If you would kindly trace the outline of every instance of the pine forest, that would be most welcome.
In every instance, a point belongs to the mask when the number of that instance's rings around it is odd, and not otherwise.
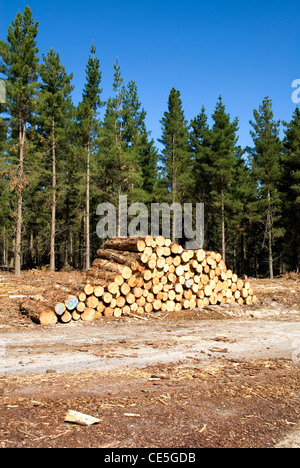
[[[161,118],[160,150],[146,126],[146,111],[142,106],[135,81],[124,82],[121,64],[117,58],[111,72],[112,84],[108,101],[103,101],[101,58],[96,44],[91,43],[81,101],[75,106],[72,99],[73,74],[65,69],[58,51],[53,49],[40,55],[38,47],[38,24],[27,6],[23,13],[19,11],[9,27],[6,37],[0,41],[0,77],[6,84],[6,102],[0,105],[0,267],[11,268],[18,276],[23,269],[44,268],[52,271],[89,269],[98,249],[103,246],[96,233],[98,204],[108,202],[117,206],[120,195],[126,195],[129,203],[143,203],[150,207],[151,203],[205,203],[205,250],[220,252],[227,265],[240,275],[271,277],[290,271],[299,271],[300,260],[300,111],[297,106],[289,122],[275,120],[271,97],[264,97],[248,117],[253,146],[244,148],[238,145],[239,118],[229,114],[220,94],[212,116],[208,115],[204,105],[190,122],[186,118],[180,90],[172,88],[166,98],[164,114]]]

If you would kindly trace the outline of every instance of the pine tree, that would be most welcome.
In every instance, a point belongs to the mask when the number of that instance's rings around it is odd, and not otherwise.
[[[8,130],[6,119],[1,117],[0,120],[0,208],[1,206],[0,215],[0,240],[1,244],[0,259],[2,256],[2,265],[8,266],[9,240],[13,234],[9,223],[10,215],[11,194],[9,189],[9,185],[7,175],[7,171],[8,165],[6,161],[7,135]],[[5,105],[0,102],[0,113],[5,112]]]
[[[78,123],[79,133],[81,140],[81,147],[84,148],[86,156],[86,182],[85,229],[85,242],[86,246],[85,253],[85,262],[86,270],[90,268],[91,249],[90,242],[90,199],[91,157],[95,151],[95,142],[99,132],[99,125],[98,114],[99,110],[104,104],[101,100],[102,89],[100,87],[102,76],[100,69],[100,62],[96,55],[96,48],[93,43],[90,50],[91,53],[89,57],[86,69],[86,83],[83,92],[83,98],[78,107]]]
[[[136,85],[134,81],[130,81],[126,87],[124,86],[123,92],[122,107],[121,130],[123,144],[123,155],[122,160],[123,172],[126,176],[126,184],[124,188],[129,198],[130,202],[140,202],[144,201],[141,191],[142,183],[142,174],[140,164],[140,154],[142,146],[142,135],[145,135],[146,131],[145,120],[146,113],[142,107],[138,97]]]
[[[119,195],[127,192],[128,174],[127,167],[124,158],[124,153],[126,145],[123,133],[123,110],[122,106],[124,97],[124,80],[122,76],[118,58],[117,59],[114,68],[113,96],[108,98],[103,124],[101,129],[99,142],[101,167],[103,172],[105,195],[105,199],[117,207]]]
[[[138,96],[137,87],[134,81],[130,81],[124,91],[122,106],[122,137],[125,144],[124,153],[126,166],[129,170],[128,185],[128,193],[131,201],[144,202],[148,202],[152,201],[156,178],[157,152],[153,140],[149,140],[149,133],[147,132],[145,120],[146,116],[146,112],[141,106]]]
[[[40,125],[45,144],[45,149],[47,156],[51,155],[51,172],[52,178],[51,189],[52,193],[51,202],[50,247],[50,271],[55,272],[55,248],[56,226],[57,196],[57,163],[58,153],[66,138],[66,130],[71,124],[71,109],[72,105],[71,98],[71,93],[74,87],[70,84],[74,75],[66,75],[65,67],[61,64],[59,54],[52,48],[47,56],[43,55],[43,63],[40,67],[40,75],[42,79],[42,83],[39,96],[40,106],[39,110],[40,114]]]
[[[220,96],[212,117],[214,121],[211,134],[211,146],[213,167],[212,184],[215,208],[221,208],[222,254],[224,260],[226,260],[226,212],[232,203],[231,191],[234,175],[234,170],[236,162],[235,152],[235,148],[237,140],[238,120],[230,121],[230,115],[226,113],[224,105]]]
[[[7,123],[5,119],[6,118],[0,117],[0,152],[1,156],[3,156],[5,151],[5,149],[7,142],[7,131],[8,131],[7,127]],[[0,114],[4,112],[5,111],[5,107],[4,105],[0,103]]]
[[[125,86],[117,58],[114,69],[113,96],[108,99],[106,111],[99,141],[100,153],[100,166],[103,171],[103,178],[105,182],[105,200],[117,206],[120,195],[127,195],[129,203],[139,202],[146,203],[154,202],[156,183],[157,151],[146,127],[145,119],[146,113],[139,100],[137,87],[133,79]],[[126,235],[120,229],[118,225],[118,234]]]
[[[0,47],[0,54],[2,59],[0,67],[0,72],[6,76],[7,100],[10,115],[12,132],[12,137],[16,138],[18,146],[18,161],[17,165],[15,190],[17,197],[17,212],[15,245],[15,274],[19,276],[21,271],[22,227],[23,192],[26,185],[26,180],[24,172],[24,160],[26,152],[26,147],[28,130],[28,126],[31,122],[35,108],[36,102],[38,71],[38,61],[36,39],[38,32],[38,23],[33,21],[31,9],[27,6],[22,14],[19,10],[15,19],[9,27],[7,37],[7,43],[1,40]]]
[[[165,112],[161,121],[162,127],[162,137],[159,141],[163,144],[164,148],[160,159],[164,169],[166,179],[171,195],[172,203],[181,203],[188,200],[192,176],[191,175],[192,164],[191,159],[192,155],[190,150],[189,141],[188,124],[185,118],[182,107],[182,103],[179,91],[172,88],[168,101],[168,111]],[[173,239],[175,239],[174,228],[175,230],[175,219],[173,225]]]
[[[144,202],[153,203],[157,198],[158,167],[158,153],[157,149],[154,144],[154,140],[150,136],[150,135],[147,131],[141,135],[141,147],[139,157],[139,162],[141,171],[142,181],[142,189],[145,196]]]
[[[295,269],[298,273],[300,270],[300,111],[298,107],[294,111],[293,117],[290,123],[285,123],[284,156],[282,160],[283,174],[281,190],[284,198],[284,211],[285,215],[283,224],[286,231],[284,241],[285,241],[284,254],[289,269]]]
[[[240,275],[246,274],[249,269],[249,254],[253,254],[254,250],[252,246],[249,252],[248,246],[249,240],[249,226],[251,223],[251,203],[255,194],[255,187],[252,182],[251,172],[245,157],[246,149],[242,149],[240,146],[235,149],[235,163],[233,169],[233,174],[232,183],[230,189],[230,205],[227,206],[227,218],[226,222],[227,226],[227,264]]]
[[[280,228],[276,227],[280,214],[280,195],[278,191],[281,175],[280,164],[280,160],[282,153],[282,144],[279,137],[279,133],[280,121],[274,121],[274,117],[272,107],[272,102],[267,96],[263,101],[258,110],[254,110],[254,121],[249,121],[254,130],[250,132],[254,142],[254,148],[252,158],[252,169],[256,177],[258,190],[258,199],[257,203],[258,209],[264,228],[264,239],[263,246],[268,252],[269,275],[272,279],[274,275],[274,246],[275,240],[282,236],[283,232]]]
[[[5,155],[8,144],[8,119],[4,116],[0,118],[0,154],[1,168],[0,168],[3,172],[4,169],[5,163]],[[0,115],[2,114],[4,115],[6,111],[6,107],[5,103],[0,103]]]
[[[206,203],[210,196],[210,192],[212,191],[212,170],[211,131],[207,122],[208,120],[204,106],[203,106],[200,113],[191,122],[190,129],[190,143],[193,155],[193,172],[192,170],[195,185],[194,194],[200,202]]]
[[[208,124],[208,118],[204,106],[203,106],[200,113],[191,121],[190,130],[190,145],[193,156],[192,179],[192,197],[196,202],[205,204],[205,247],[212,250],[216,248],[216,244],[213,243],[212,239],[212,235],[215,225],[215,219],[213,207],[213,181],[214,173],[211,143],[212,145],[212,139],[211,130]]]

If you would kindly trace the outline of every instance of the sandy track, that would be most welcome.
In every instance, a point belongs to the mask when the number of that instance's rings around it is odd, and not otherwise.
[[[223,320],[221,321],[207,321],[170,323],[151,321],[147,323],[127,322],[120,323],[107,322],[90,325],[74,325],[42,328],[38,327],[21,331],[8,330],[0,332],[0,352],[4,358],[0,363],[0,375],[42,373],[52,369],[58,372],[72,372],[86,370],[110,370],[128,367],[139,368],[154,364],[182,361],[196,357],[204,366],[216,358],[237,359],[241,360],[276,359],[280,358],[297,360],[300,355],[300,322],[263,321],[259,320]]]

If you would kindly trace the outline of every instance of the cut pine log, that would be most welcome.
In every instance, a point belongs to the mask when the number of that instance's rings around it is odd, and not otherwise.
[[[106,304],[110,304],[112,300],[113,297],[111,293],[107,292],[104,293],[102,298],[104,303]]]
[[[99,249],[97,252],[97,257],[100,259],[105,259],[116,263],[125,265],[130,266],[130,264],[134,261],[140,262],[142,254],[141,253],[137,253],[124,251],[122,252],[110,249]]]
[[[171,246],[171,253],[176,255],[181,254],[183,250],[181,246],[179,244],[175,243],[174,242]]]
[[[109,282],[114,281],[119,274],[118,272],[113,272],[96,268],[91,268],[93,269],[88,270],[86,274],[86,276],[87,280],[91,282],[95,285],[96,285],[97,280],[102,280],[101,283],[102,284],[106,282]]]
[[[57,304],[56,304],[55,308],[55,312],[58,316],[62,316],[66,310],[66,305],[63,303],[59,303]]]
[[[94,290],[93,286],[90,284],[86,284],[84,290],[85,294],[88,296],[93,294]]]
[[[90,295],[86,301],[86,305],[88,309],[89,308],[96,309],[98,305],[99,301],[97,297],[93,295],[91,295],[91,297]]]
[[[43,325],[54,325],[58,322],[58,318],[54,310],[42,302],[27,298],[20,303],[20,309],[21,313],[25,315],[31,319],[35,323]]]
[[[127,237],[129,238],[117,238],[111,239],[106,241],[104,245],[105,249],[111,249],[119,251],[129,251],[139,253],[139,252],[143,252],[146,246],[145,240],[141,238],[133,238]]]
[[[95,318],[96,313],[95,309],[90,308],[86,308],[82,314],[81,315],[81,320],[87,322],[92,322]]]
[[[84,313],[85,307],[86,307],[84,302],[79,302],[80,303],[78,305],[76,310],[80,315],[83,311]]]
[[[81,314],[76,310],[72,312],[72,320],[76,321],[80,320],[81,316]]]
[[[127,293],[128,295],[131,289],[129,285],[130,284],[124,283],[123,283],[121,287],[121,293],[125,296],[127,296]]]
[[[82,290],[64,299],[55,295],[52,296],[53,307],[55,319],[72,320],[79,320],[90,321],[103,316],[110,317],[120,317],[125,314],[138,317],[153,312],[176,312],[201,307],[229,304],[237,302],[241,305],[251,305],[257,300],[252,289],[249,281],[243,281],[227,267],[220,254],[213,252],[206,252],[202,249],[196,250],[184,250],[182,246],[160,236],[154,239],[149,235],[147,238],[117,238],[106,241],[104,248],[97,251],[97,257],[94,261],[91,268],[86,274],[86,283]]]
[[[86,298],[86,296],[85,292],[81,292],[78,294],[78,298],[79,302],[85,302]]]
[[[95,297],[99,298],[103,296],[104,292],[104,287],[102,286],[97,286],[93,289],[93,293]],[[79,298],[80,300],[80,297]]]
[[[72,318],[72,314],[68,311],[66,311],[60,318],[61,322],[66,324],[67,323],[71,322]]]
[[[73,295],[72,295],[68,297],[65,302],[66,308],[67,310],[71,312],[75,310],[78,305],[79,301],[77,296]]]
[[[117,283],[113,282],[108,285],[107,290],[113,295],[117,295],[119,292],[119,285],[118,287]]]
[[[129,266],[125,265],[122,265],[111,261],[98,258],[94,261],[92,265],[93,269],[99,270],[102,271],[107,271],[111,273],[116,273],[119,275],[123,275],[121,276],[125,279],[129,279],[132,274],[132,270]]]

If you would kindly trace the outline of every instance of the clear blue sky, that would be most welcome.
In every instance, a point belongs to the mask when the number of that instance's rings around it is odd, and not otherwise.
[[[85,78],[85,69],[91,43],[95,41],[102,71],[103,99],[107,98],[111,93],[113,77],[113,65],[117,56],[125,82],[132,80],[136,82],[141,102],[147,113],[147,126],[156,142],[161,134],[160,121],[167,106],[168,95],[172,87],[180,90],[186,118],[190,120],[199,113],[203,104],[210,118],[220,93],[232,118],[240,117],[239,142],[241,146],[252,145],[249,122],[252,117],[254,108],[258,108],[265,96],[269,96],[273,101],[275,118],[289,121],[295,108],[291,99],[292,81],[300,77],[299,57],[300,29],[300,2],[276,0],[245,1],[161,0],[112,0],[90,1],[67,0],[43,2],[39,0],[15,1],[0,0],[0,39],[6,39],[7,29],[19,9],[23,10],[27,4],[31,7],[34,19],[39,22],[38,45],[41,53],[47,53],[52,46],[58,52],[68,72],[74,73],[74,104],[80,100]]]

